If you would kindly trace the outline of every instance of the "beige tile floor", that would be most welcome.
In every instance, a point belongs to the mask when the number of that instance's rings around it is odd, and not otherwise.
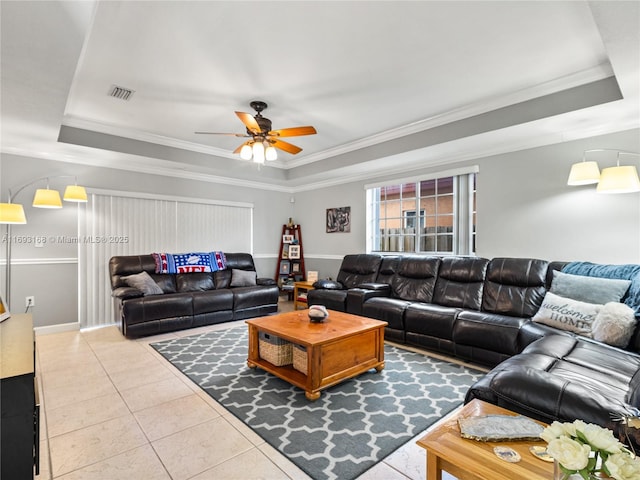
[[[82,480],[144,480],[309,479],[307,475],[265,442],[159,355],[149,344],[160,340],[243,325],[242,321],[133,340],[126,339],[115,326],[91,330],[37,336],[37,365],[41,396],[41,454],[39,479]],[[417,437],[362,475],[359,480],[423,480],[426,475],[425,452],[415,444]],[[291,302],[281,302],[281,311],[292,310]]]

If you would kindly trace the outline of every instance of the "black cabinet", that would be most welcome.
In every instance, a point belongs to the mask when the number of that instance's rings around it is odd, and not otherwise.
[[[38,471],[39,455],[39,404],[35,382],[35,352],[33,322],[30,314],[14,315],[0,323],[0,476],[3,480],[22,480],[34,478],[34,465]]]

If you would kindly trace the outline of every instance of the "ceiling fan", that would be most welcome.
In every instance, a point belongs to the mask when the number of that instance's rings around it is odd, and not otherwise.
[[[246,133],[194,132],[198,134],[225,135],[251,138],[235,149],[233,153],[239,153],[242,159],[249,160],[253,158],[253,162],[263,164],[265,160],[277,160],[276,148],[295,155],[303,150],[299,147],[280,139],[284,137],[311,135],[317,133],[313,126],[303,126],[272,130],[272,121],[262,116],[261,112],[269,106],[264,101],[251,101],[250,106],[257,112],[255,116],[249,113],[235,112],[246,127]]]

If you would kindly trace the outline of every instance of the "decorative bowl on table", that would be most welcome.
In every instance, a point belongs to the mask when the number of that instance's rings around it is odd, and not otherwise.
[[[311,323],[321,323],[325,321],[328,316],[328,312],[325,306],[319,305],[311,305],[308,310],[308,315]]]

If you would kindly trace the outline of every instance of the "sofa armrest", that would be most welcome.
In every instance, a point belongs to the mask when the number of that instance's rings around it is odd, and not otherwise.
[[[256,280],[256,284],[260,286],[270,286],[277,285],[277,283],[274,279],[263,277],[265,278],[257,278]]]
[[[142,291],[136,288],[127,286],[125,287],[118,287],[113,290],[111,295],[113,298],[117,298],[121,300],[125,300],[125,299],[142,297],[144,295]]]
[[[386,286],[387,288],[370,289],[368,288],[352,288],[347,291],[346,308],[347,313],[358,315],[363,315],[363,305],[368,299],[376,297],[386,297],[390,296],[391,290],[389,285],[383,284],[374,284],[381,287]]]
[[[362,289],[369,290],[377,292],[381,292],[387,295],[391,294],[391,288],[389,284],[383,283],[362,283],[357,286],[357,288]],[[374,296],[379,296],[378,294]]]
[[[337,290],[343,290],[344,286],[340,282],[331,280],[317,280],[313,285],[314,289]]]

